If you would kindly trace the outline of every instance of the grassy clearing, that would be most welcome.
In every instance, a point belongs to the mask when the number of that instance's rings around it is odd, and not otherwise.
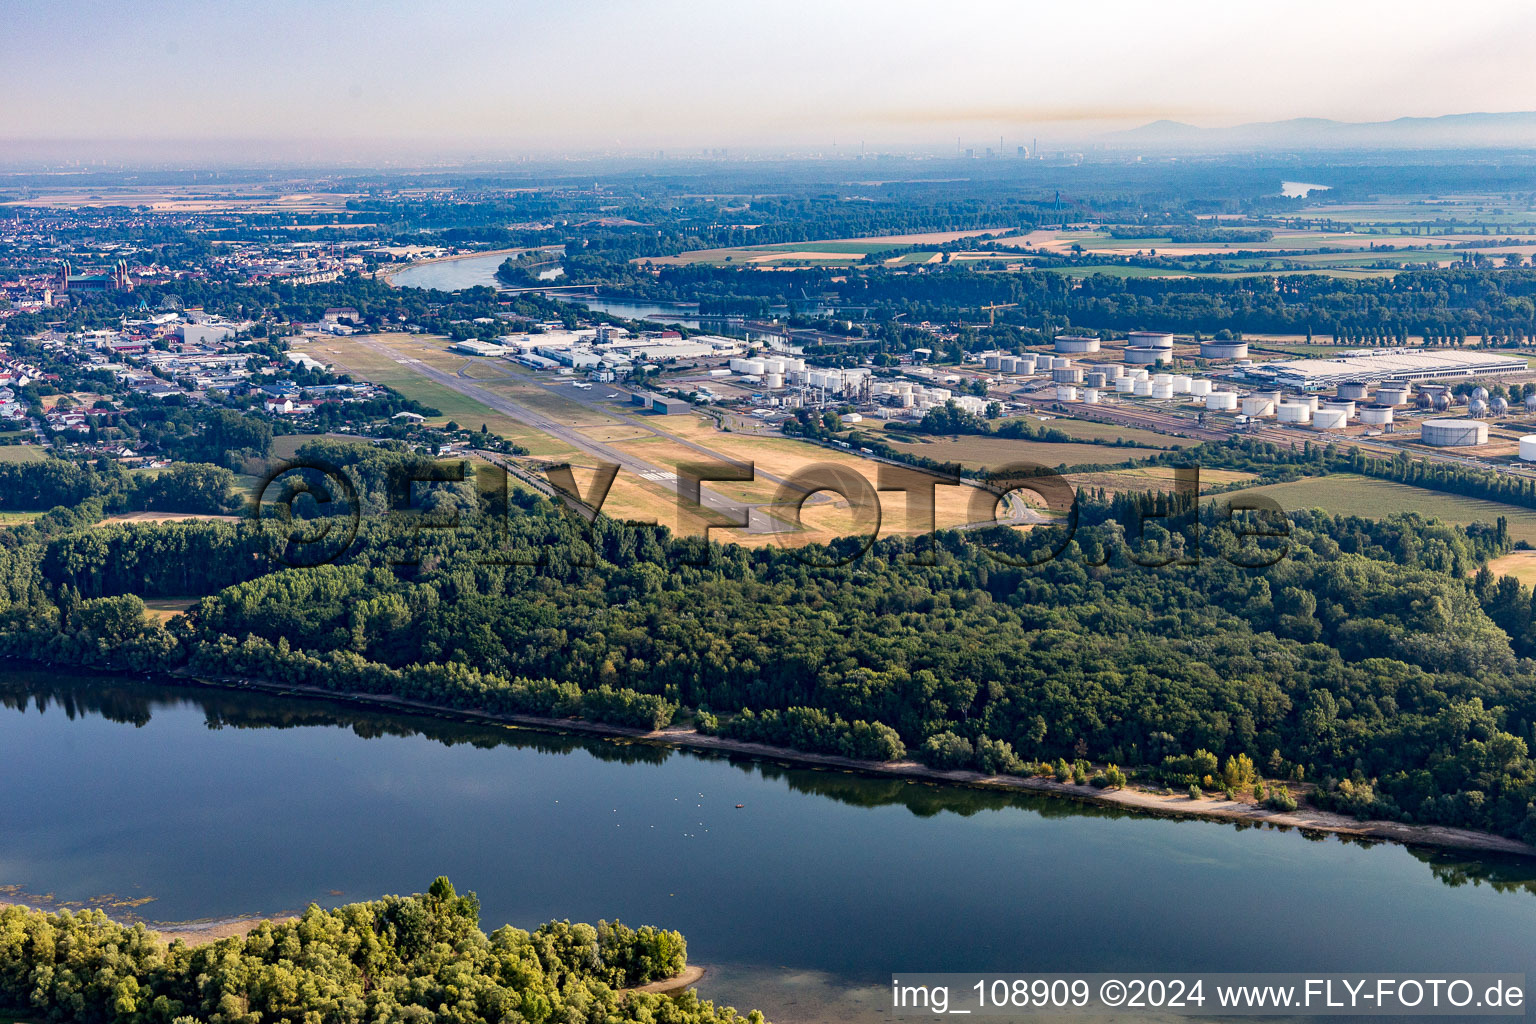
[[[1275,500],[1287,511],[1317,507],[1333,514],[1353,515],[1380,518],[1397,512],[1414,512],[1458,526],[1476,522],[1492,524],[1501,515],[1508,519],[1510,537],[1536,544],[1536,510],[1459,495],[1448,494],[1407,485],[1350,474],[1336,474],[1238,491],[1233,496],[1265,495]]]
[[[1536,550],[1525,550],[1512,552],[1489,562],[1489,567],[1495,576],[1513,576],[1524,585],[1536,587]]]
[[[1126,492],[1173,491],[1176,473],[1173,467],[1149,466],[1120,470],[1068,474],[1066,478],[1076,488],[1101,488],[1110,493]],[[1198,476],[1202,492],[1214,486],[1250,481],[1256,478],[1255,474],[1239,471],[1202,468]]]
[[[0,462],[28,462],[44,460],[47,456],[41,447],[33,445],[2,445],[0,449]]]
[[[42,515],[42,512],[32,511],[0,511],[0,528],[7,528],[32,522]]]

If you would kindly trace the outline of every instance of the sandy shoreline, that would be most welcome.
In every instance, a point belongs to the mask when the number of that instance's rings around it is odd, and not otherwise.
[[[1361,821],[1349,816],[1306,807],[1290,812],[1273,811],[1253,804],[1214,797],[1195,801],[1182,794],[1169,795],[1140,788],[1110,790],[1057,782],[1052,778],[984,774],[976,771],[934,769],[911,760],[879,762],[813,753],[701,734],[694,729],[674,726],[650,731],[587,721],[447,708],[387,695],[334,692],[314,687],[270,683],[246,678],[209,678],[173,672],[174,680],[213,686],[319,698],[435,716],[623,738],[678,747],[739,754],[786,763],[998,790],[1041,793],[1155,814],[1272,826],[1411,845],[1536,857],[1536,847],[1509,838],[1474,830],[1376,820]]]

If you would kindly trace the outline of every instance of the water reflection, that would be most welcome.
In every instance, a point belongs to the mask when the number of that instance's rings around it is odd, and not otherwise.
[[[660,766],[675,757],[726,762],[749,776],[783,785],[787,790],[866,810],[898,806],[920,820],[950,814],[965,818],[1020,810],[1045,819],[1120,819],[1149,817],[1148,813],[1057,797],[1023,794],[840,771],[811,769],[729,753],[673,748],[648,742],[463,720],[452,715],[404,714],[377,710],[345,701],[131,679],[22,670],[0,673],[0,707],[27,714],[61,713],[71,721],[91,716],[137,728],[147,727],[158,709],[198,709],[208,730],[341,727],[364,739],[423,737],[445,747],[508,748],[560,755],[582,752],[602,762]],[[1447,887],[1488,886],[1496,891],[1536,893],[1536,859],[1411,847],[1407,851]],[[1367,847],[1385,845],[1377,841],[1298,830],[1306,840],[1335,841]],[[1222,822],[1233,831],[1278,828],[1264,823]],[[1172,820],[1211,828],[1211,822],[1177,818]]]

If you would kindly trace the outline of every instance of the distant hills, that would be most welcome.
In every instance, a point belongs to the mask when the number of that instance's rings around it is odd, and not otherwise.
[[[1435,117],[1405,117],[1381,122],[1345,122],[1322,118],[1299,118],[1218,128],[1203,128],[1177,121],[1159,120],[1131,130],[1109,133],[1099,138],[1104,145],[1117,149],[1208,151],[1229,151],[1263,149],[1318,150],[1372,148],[1395,149],[1486,148],[1536,149],[1536,112],[1522,112],[1453,114]]]

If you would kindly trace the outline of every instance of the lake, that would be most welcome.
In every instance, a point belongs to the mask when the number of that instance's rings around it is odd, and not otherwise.
[[[0,672],[0,823],[1,895],[28,902],[92,901],[122,915],[164,922],[290,911],[424,889],[438,873],[481,895],[484,926],[614,918],[682,930],[693,961],[711,967],[699,989],[707,999],[764,1010],[771,1021],[881,1021],[892,971],[1455,970],[1536,972],[1536,865],[1516,859],[1470,859],[1229,824],[1137,816],[1064,800],[795,768],[740,758],[430,717],[375,712],[337,702],[45,672]]]
[[[1281,196],[1288,198],[1305,198],[1314,192],[1331,190],[1331,186],[1310,183],[1287,181],[1281,181]]]

